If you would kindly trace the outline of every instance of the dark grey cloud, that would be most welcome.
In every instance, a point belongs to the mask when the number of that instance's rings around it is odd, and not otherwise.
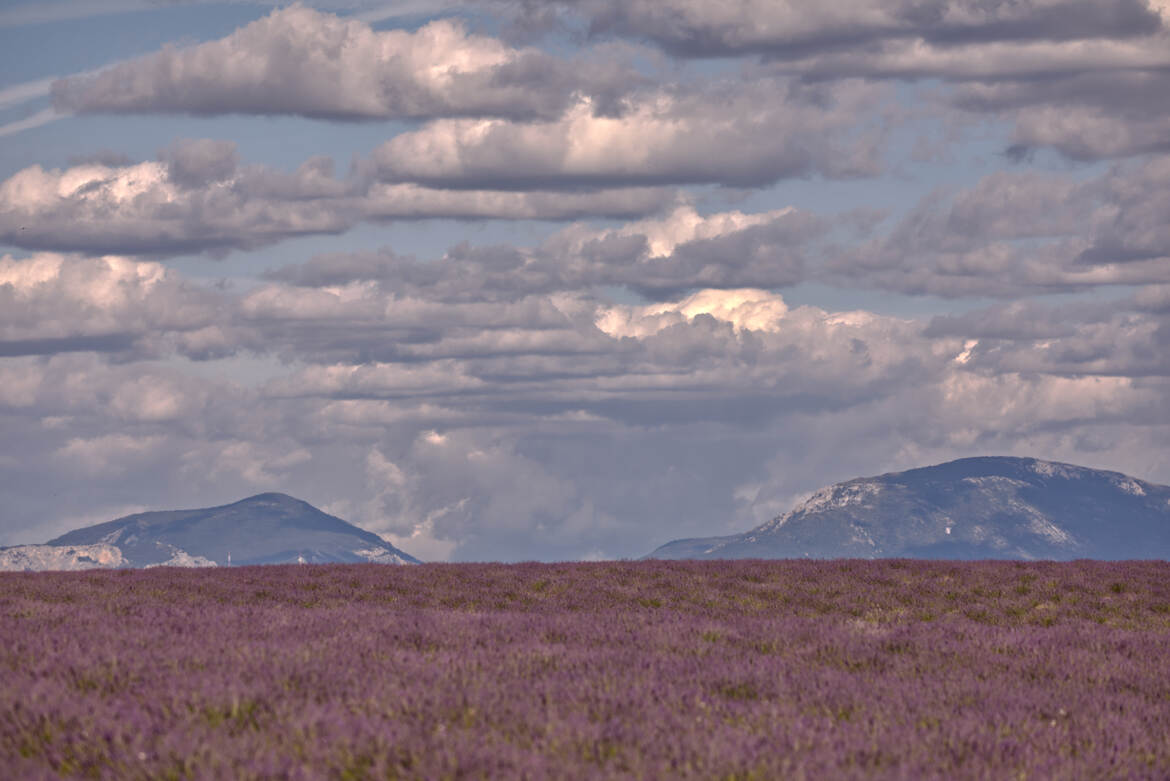
[[[1170,89],[1170,30],[1163,26],[1143,36],[1117,38],[1104,29],[1077,40],[1011,40],[955,45],[919,39],[885,41],[872,46],[837,50],[813,50],[800,57],[767,64],[762,70],[811,81],[859,78],[878,80],[941,80],[949,85],[935,99],[943,110],[960,110],[968,121],[983,116],[999,118],[1013,126],[1007,152],[1018,159],[1037,149],[1053,149],[1071,159],[1083,161],[1165,152],[1170,120],[1170,112],[1163,97]]]
[[[1163,97],[1170,92],[1170,63],[1166,54],[1170,49],[1170,36],[1162,36],[1157,41],[1163,62],[1149,69],[1114,70],[1073,74],[1064,78],[968,85],[959,90],[954,99],[955,105],[969,111],[997,113],[1010,119],[1014,124],[1009,152],[1018,158],[1035,149],[1052,148],[1074,160],[1089,161],[1170,151],[1170,109]]]
[[[658,45],[676,57],[759,56],[765,70],[809,82],[846,79],[944,80],[955,84],[945,102],[966,112],[1002,117],[1014,126],[1008,152],[1017,157],[1048,147],[1078,161],[1166,152],[1170,115],[1164,95],[1170,92],[1170,8],[1143,0],[1111,0],[1107,2],[984,2],[972,0],[928,4],[898,0],[865,5],[815,2],[754,3],[747,0],[716,4],[679,0],[534,2],[515,2],[520,28],[583,25],[591,34],[635,37]]]
[[[863,47],[816,48],[761,66],[761,70],[810,81],[856,78],[876,80],[939,80],[949,85],[935,99],[943,110],[959,109],[968,121],[983,115],[1003,119],[1013,126],[1007,153],[1019,159],[1038,149],[1054,149],[1070,159],[1085,161],[1166,152],[1170,115],[1163,97],[1170,89],[1170,29],[1164,24],[1128,36],[1108,26],[1087,27],[1069,40],[1060,36],[977,40],[936,40],[928,36],[882,40]],[[1100,10],[1097,4],[1080,3],[1077,10]],[[1053,8],[1058,14],[1070,10]]]
[[[208,139],[177,141],[159,155],[159,159],[167,165],[169,179],[180,187],[187,188],[197,188],[232,178],[235,174],[239,165],[238,154],[234,143],[229,141]],[[131,164],[128,160],[123,166]]]
[[[674,299],[696,288],[718,289],[752,287],[773,289],[795,285],[806,278],[806,263],[830,228],[827,220],[792,208],[754,214],[732,211],[701,215],[692,208],[683,205],[664,217],[635,222],[615,230],[592,231],[581,227],[570,228],[550,238],[540,249],[538,268],[547,269],[546,275],[551,278],[557,271],[567,283],[580,287],[599,285],[623,286],[651,299]]]
[[[1025,341],[1050,340],[1074,335],[1077,320],[1070,317],[1070,312],[1028,300],[998,305],[958,315],[942,315],[933,317],[924,332],[927,337],[945,337],[984,340]],[[1086,315],[1085,308],[1095,308],[1080,304],[1075,307],[1077,316],[1084,320]]]
[[[587,60],[572,63],[532,49],[515,49],[491,37],[469,33],[459,20],[436,20],[413,32],[401,30],[375,31],[366,23],[295,5],[276,10],[221,39],[186,47],[168,46],[151,55],[121,63],[95,74],[71,77],[52,84],[54,108],[64,112],[224,114],[286,114],[337,120],[486,116],[522,119],[551,118],[559,115],[576,91],[604,93],[624,89],[639,79],[634,71]]]
[[[1149,157],[1130,165],[1116,166],[1106,175],[1089,185],[1089,189],[1102,205],[1100,217],[1091,236],[1091,245],[1078,259],[1081,263],[1091,266],[1118,264],[1164,263],[1170,256],[1170,220],[1165,219],[1170,210],[1170,154]]]
[[[68,336],[55,338],[9,339],[0,339],[0,357],[17,357],[39,355],[48,355],[71,352],[88,352],[121,353],[130,351],[135,345],[135,335],[127,333],[114,333],[92,336]]]
[[[1114,166],[1104,174],[1086,179],[1051,174],[1000,172],[984,178],[972,188],[952,195],[936,194],[926,198],[887,233],[843,251],[826,265],[826,278],[848,285],[874,285],[909,293],[955,297],[980,296],[1015,298],[1042,293],[1065,292],[1107,285],[1146,285],[1170,280],[1170,235],[1164,215],[1170,212],[1170,158],[1161,156]]]
[[[829,232],[829,221],[792,208],[757,214],[726,212],[701,215],[690,206],[680,205],[665,216],[628,224],[618,229],[597,230],[580,223],[555,234],[538,247],[456,245],[439,261],[400,256],[392,251],[326,255],[266,272],[267,278],[309,288],[374,280],[396,295],[423,296],[443,301],[516,300],[535,293],[574,292],[604,286],[623,286],[651,299],[673,299],[696,288],[787,287],[806,279],[805,263]]]
[[[1055,376],[1109,378],[1137,388],[1166,387],[1165,383],[1156,386],[1142,380],[1150,378],[1170,379],[1170,321],[1165,317],[1120,311],[1102,317],[1083,320],[1070,318],[1064,322],[1063,333],[1042,339],[1023,339],[1018,336],[981,339],[973,352],[971,364],[973,368],[996,373],[1011,372],[1042,373]]]
[[[859,7],[855,3],[802,1],[762,3],[745,0],[715,3],[689,0],[521,0],[512,4],[518,14],[520,28],[539,29],[559,21],[573,26],[572,16],[582,20],[591,34],[614,34],[647,39],[680,57],[718,57],[753,54],[773,58],[800,58],[813,51],[865,48],[889,40],[918,39],[932,44],[950,46],[997,41],[1061,41],[1103,37],[1120,38],[1153,33],[1164,23],[1158,12],[1143,0],[1109,0],[1092,3],[1074,2],[953,0],[941,3],[922,3],[911,0],[888,0]]]
[[[1134,308],[1141,311],[1149,311],[1163,313],[1170,313],[1170,285],[1150,285],[1142,288],[1135,294],[1133,302]]]
[[[1108,299],[1098,298],[1069,302],[1013,301],[957,315],[933,317],[922,334],[927,337],[964,339],[963,362],[966,368],[994,377],[1012,373],[1040,374],[1078,378],[1091,377],[1129,384],[1133,387],[1150,387],[1149,378],[1170,378],[1170,319],[1164,306],[1165,284],[1140,288],[1135,295]]]

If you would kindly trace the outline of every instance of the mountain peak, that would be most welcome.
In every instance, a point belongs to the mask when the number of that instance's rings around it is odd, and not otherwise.
[[[266,492],[247,497],[227,506],[294,506],[298,507],[303,505],[313,507],[308,503],[284,493],[276,492]]]
[[[230,561],[236,565],[293,562],[354,562],[415,563],[419,562],[375,534],[322,511],[308,503],[283,493],[265,492],[225,505],[199,509],[147,512],[72,531],[49,542],[49,546],[110,544],[118,548],[127,566],[147,566],[185,561],[205,561],[222,565]]]
[[[672,541],[651,553],[650,558],[706,558],[875,557],[1068,559],[1073,558],[1170,558],[1170,489],[1119,473],[1040,459],[983,455],[900,472],[849,480],[820,489],[790,511],[745,533],[726,537]]]

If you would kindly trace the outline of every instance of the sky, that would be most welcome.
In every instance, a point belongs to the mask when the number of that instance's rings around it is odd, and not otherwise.
[[[875,0],[438,0],[214,3],[173,0],[8,1],[0,19],[0,545],[31,543],[137,511],[212,506],[281,490],[376,533],[423,560],[588,560],[637,557],[672,539],[744,532],[830,483],[977,455],[1023,455],[1118,471],[1170,484],[1170,2],[1166,0]]]

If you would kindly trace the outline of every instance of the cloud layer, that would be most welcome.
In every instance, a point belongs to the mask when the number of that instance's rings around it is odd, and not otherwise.
[[[493,285],[489,274],[468,275],[468,247],[426,264],[385,256],[329,257],[275,272],[267,283],[238,293],[193,283],[155,263],[47,254],[0,263],[5,369],[0,415],[28,447],[27,465],[104,492],[154,474],[162,488],[190,480],[190,489],[244,492],[294,482],[315,500],[420,551],[455,557],[515,557],[538,533],[543,556],[637,552],[666,537],[712,530],[693,518],[722,517],[729,528],[760,520],[792,499],[813,473],[789,470],[790,458],[844,470],[860,468],[896,435],[898,466],[979,450],[1071,452],[1117,458],[1165,429],[1167,312],[1153,297],[1097,307],[1097,312],[1025,305],[929,322],[787,304],[782,296],[759,288],[702,289],[649,304],[616,304],[569,281],[537,291]],[[684,215],[628,228],[644,239],[657,231],[657,252],[678,251],[695,232],[727,230],[742,214],[698,223]],[[270,368],[244,385],[214,376],[223,366]],[[172,366],[177,359],[212,369],[193,376]],[[666,240],[663,233],[684,222],[691,228]]]
[[[852,2],[797,0],[773,3],[744,0],[710,4],[688,0],[563,0],[559,2],[521,2],[517,4],[530,19],[561,11],[583,16],[591,32],[637,36],[651,40],[679,57],[701,57],[739,55],[763,55],[775,58],[802,57],[809,52],[868,47],[891,41],[920,40],[933,45],[954,46],[995,41],[1015,42],[1077,40],[1104,37],[1130,37],[1158,31],[1164,22],[1157,9],[1140,0],[1109,0],[1088,4],[1066,0],[1028,0],[1024,2],[983,2],[968,0],[931,4],[899,0],[883,0],[860,9]]]
[[[480,190],[447,191],[414,184],[385,185],[335,177],[333,161],[323,156],[307,160],[290,173],[255,165],[241,165],[233,142],[204,139],[176,141],[154,161],[138,163],[85,163],[62,169],[26,168],[0,183],[0,240],[25,249],[130,254],[165,255],[252,249],[297,236],[343,233],[363,221],[427,219],[537,219],[562,220],[589,217],[631,217],[656,212],[675,200],[676,194],[662,187],[581,193]]]
[[[1076,160],[1092,160],[1166,151],[1170,116],[1164,96],[1170,88],[1167,66],[1170,55],[1170,11],[1163,2],[1124,0],[1088,3],[1055,1],[918,3],[894,0],[868,4],[863,10],[848,2],[757,2],[750,0],[713,4],[684,0],[617,2],[610,0],[571,0],[567,2],[521,2],[514,4],[520,29],[584,26],[592,36],[616,35],[649,41],[679,58],[758,57],[771,70],[811,81],[849,79],[890,80],[938,79],[959,85],[948,95],[950,105],[978,114],[993,114],[1010,119],[1015,126],[1010,148],[1017,156],[1034,149],[1052,148]]]
[[[1142,285],[1170,282],[1170,236],[1164,216],[1170,209],[1170,156],[1154,156],[1137,163],[1115,165],[1104,174],[1089,179],[1040,173],[1001,172],[985,177],[973,187],[946,197],[936,194],[924,199],[885,235],[851,248],[828,263],[829,277],[839,275],[855,285],[872,285],[905,292],[953,297],[972,296],[1015,297],[1115,285]]]

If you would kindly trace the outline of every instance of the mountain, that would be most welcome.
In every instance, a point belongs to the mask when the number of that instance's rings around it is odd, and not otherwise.
[[[230,563],[234,565],[290,563],[367,562],[394,564],[421,563],[378,536],[323,512],[305,502],[280,493],[265,493],[223,506],[200,509],[140,513],[68,532],[43,546],[22,546],[0,550],[0,569],[48,569],[111,566],[137,567],[162,566],[215,566]]]
[[[1156,559],[1170,559],[1170,488],[1113,472],[1027,458],[978,457],[874,477],[854,479],[823,488],[791,511],[745,533],[730,536],[676,540],[659,547],[645,558],[774,558],[903,557],[949,559]]]

